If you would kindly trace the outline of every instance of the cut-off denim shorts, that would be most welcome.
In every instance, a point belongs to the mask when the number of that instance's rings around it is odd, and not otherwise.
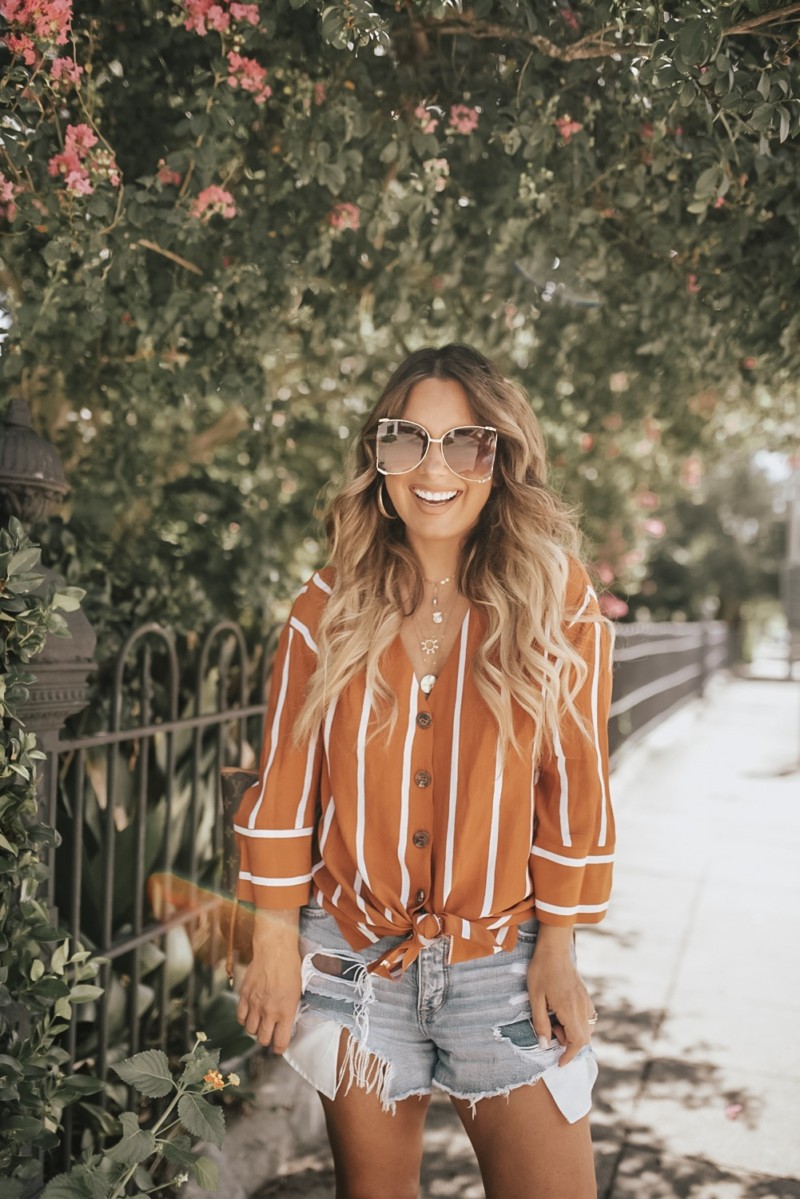
[[[538,926],[535,917],[519,925],[516,949],[461,963],[448,964],[450,938],[442,935],[426,947],[398,981],[367,973],[367,965],[404,939],[387,936],[362,951],[353,950],[340,932],[336,920],[313,901],[300,912],[303,993],[293,1037],[284,1058],[322,1094],[333,1100],[340,1089],[355,1085],[377,1095],[383,1109],[394,1112],[398,1100],[431,1093],[434,1087],[475,1106],[480,1100],[543,1080],[564,1117],[572,1124],[588,1113],[598,1068],[591,1046],[585,1046],[567,1067],[557,1066],[563,1049],[555,1038],[542,1050],[532,1024],[526,972],[534,948]],[[341,1029],[350,1032],[343,1061],[337,1064]]]

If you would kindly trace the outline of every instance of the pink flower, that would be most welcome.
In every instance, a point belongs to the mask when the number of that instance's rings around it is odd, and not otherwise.
[[[422,165],[426,175],[433,180],[434,188],[435,192],[440,192],[444,190],[450,173],[449,164],[446,158],[433,158],[424,161]]]
[[[26,34],[19,35],[9,34],[5,37],[6,45],[12,54],[22,58],[26,65],[30,66],[34,66],[39,58],[39,54],[33,40]]]
[[[572,137],[583,129],[583,125],[579,122],[573,121],[568,115],[564,115],[556,119],[554,123],[561,137],[563,144],[568,144]]]
[[[588,452],[593,448],[594,442],[594,438],[592,434],[588,433],[585,433],[580,436],[579,445],[580,449],[584,452]]]
[[[0,218],[9,222],[13,222],[17,209],[15,198],[23,188],[15,184],[0,171]]]
[[[252,58],[231,51],[226,55],[230,72],[227,82],[233,88],[239,87],[253,94],[256,103],[261,104],[272,94],[272,90],[265,82],[267,70]]]
[[[601,593],[598,598],[598,603],[602,613],[610,619],[618,619],[628,614],[629,608],[628,604],[620,598],[609,593]]]
[[[577,15],[569,8],[563,8],[558,11],[564,24],[573,32],[578,32],[580,28],[580,21]]]
[[[97,144],[97,136],[87,124],[68,125],[65,134],[65,142],[66,148],[75,150],[81,158],[85,157],[89,150]]]
[[[650,518],[642,522],[642,526],[645,532],[649,535],[655,538],[659,538],[664,536],[666,532],[666,526],[663,521],[657,518]]]
[[[85,168],[81,166],[76,170],[71,171],[66,175],[65,184],[66,190],[74,195],[91,195],[95,190],[91,183],[89,173]]]
[[[50,72],[51,81],[58,91],[65,91],[71,86],[77,87],[84,70],[74,59],[67,57],[62,57],[54,60],[51,65]]]
[[[610,585],[615,579],[615,573],[611,565],[606,561],[602,561],[597,564],[597,572],[600,579],[605,585]]]
[[[248,23],[253,26],[257,26],[259,22],[259,12],[257,4],[234,3],[230,3],[230,11],[233,18],[237,21]]]
[[[62,152],[51,157],[48,162],[48,172],[51,177],[66,176],[74,172],[78,172],[82,169],[81,160],[75,149],[69,147]]]
[[[159,161],[156,177],[161,184],[167,186],[179,186],[182,180],[182,176],[177,172],[171,169],[162,157]]]
[[[190,210],[190,216],[207,222],[213,215],[219,215],[226,219],[231,219],[236,216],[237,211],[234,199],[231,193],[216,185],[211,185],[200,192],[196,198]]]
[[[479,122],[478,110],[463,104],[456,104],[451,106],[450,113],[450,124],[447,130],[468,136],[476,129]]]
[[[651,491],[645,490],[637,495],[636,499],[637,505],[641,508],[654,510],[659,507],[660,501],[658,495]]]
[[[314,86],[313,94],[314,98],[314,103],[318,105],[322,105],[326,98],[326,85],[322,82],[316,82]]]
[[[15,24],[20,28],[20,32],[29,42],[30,38],[43,45],[63,45],[67,43],[72,21],[72,0],[4,0],[1,13],[9,25]],[[22,51],[11,44],[18,39],[12,35],[6,39],[14,54]],[[25,61],[32,65],[31,60],[26,56]]]
[[[686,287],[688,292],[691,294],[697,294],[701,289],[702,284],[698,283],[696,275],[694,273],[690,273],[687,277]]]
[[[421,103],[414,109],[414,115],[421,124],[423,134],[433,133],[439,125],[439,121],[431,116],[428,109]]]
[[[356,203],[344,202],[336,205],[328,215],[328,222],[335,230],[358,230],[360,226],[360,211]]]

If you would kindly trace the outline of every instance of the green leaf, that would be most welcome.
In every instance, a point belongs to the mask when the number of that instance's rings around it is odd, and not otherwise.
[[[196,1159],[194,1172],[196,1181],[203,1190],[214,1193],[218,1192],[219,1188],[219,1170],[218,1163],[210,1158],[204,1157],[200,1157]]]
[[[173,1164],[186,1168],[194,1169],[198,1159],[191,1148],[191,1143],[188,1137],[178,1137],[173,1140],[166,1140],[161,1143],[161,1150],[164,1157]]]
[[[213,1106],[200,1096],[194,1093],[187,1093],[182,1096],[178,1104],[178,1112],[181,1122],[190,1133],[199,1138],[221,1147],[224,1138],[225,1124],[223,1113],[219,1108]]]
[[[8,563],[7,568],[7,576],[10,580],[14,575],[23,575],[25,572],[30,571],[38,564],[42,553],[38,547],[28,549],[20,550],[13,554]]]
[[[123,1080],[137,1089],[141,1094],[155,1098],[165,1096],[173,1088],[174,1084],[166,1055],[161,1050],[146,1050],[112,1067]]]
[[[124,1135],[120,1141],[105,1151],[105,1156],[114,1161],[129,1166],[143,1162],[156,1151],[156,1139],[152,1131],[140,1129],[135,1113],[125,1112],[120,1115],[120,1121],[123,1127]]]
[[[112,1184],[108,1177],[99,1176],[94,1169],[81,1166],[71,1169],[68,1174],[61,1174],[52,1179],[44,1189],[41,1199],[106,1199],[111,1194]]]
[[[104,993],[104,988],[93,984],[79,984],[71,989],[69,996],[72,1003],[78,1004],[95,1001],[101,997]]]

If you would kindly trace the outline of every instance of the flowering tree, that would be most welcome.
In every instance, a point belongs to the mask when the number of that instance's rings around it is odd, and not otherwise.
[[[221,0],[144,0],[133,9],[98,0],[3,0],[8,95],[0,194],[3,282],[10,322],[1,366],[8,389],[24,394],[63,452],[73,487],[71,512],[95,613],[109,634],[152,614],[186,629],[234,606],[259,629],[271,602],[319,552],[310,518],[321,488],[340,469],[341,446],[398,357],[416,345],[453,339],[475,341],[525,383],[547,431],[557,479],[583,507],[607,579],[637,585],[661,517],[640,498],[697,472],[702,458],[751,435],[776,445],[796,403],[800,237],[794,164],[800,108],[796,47],[800,6],[759,0],[677,0],[668,11],[650,3],[412,0],[373,7],[365,0],[282,0],[258,5]],[[76,545],[55,526],[49,549],[69,567]]]

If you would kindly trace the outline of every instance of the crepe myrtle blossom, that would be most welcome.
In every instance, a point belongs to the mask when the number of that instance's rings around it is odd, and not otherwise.
[[[164,158],[159,160],[156,176],[157,180],[164,186],[179,186],[182,180],[182,176],[176,171],[171,168],[167,164]]]
[[[349,202],[336,204],[327,216],[328,223],[334,230],[358,230],[360,226],[360,209],[356,204]]]
[[[25,41],[25,54],[27,55],[31,41],[48,45],[63,45],[67,43],[72,23],[72,0],[3,0],[1,7],[2,15],[10,26],[17,25],[17,30],[5,40],[13,53],[20,53],[14,42]]]
[[[414,116],[420,123],[422,132],[426,134],[435,132],[440,122],[432,116],[424,103],[420,103],[414,110]]]
[[[262,104],[271,96],[272,90],[265,82],[267,70],[254,59],[231,51],[227,55],[228,66],[230,73],[226,82],[233,88],[241,87],[245,91],[252,93],[256,103]]]
[[[572,137],[583,129],[583,125],[579,122],[573,121],[569,115],[563,115],[555,120],[554,124],[562,140],[563,144],[568,144]]]
[[[22,189],[11,181],[0,171],[0,220],[13,221],[16,214],[17,208],[15,201],[15,197]]]
[[[450,109],[450,122],[447,131],[469,136],[477,127],[479,122],[479,114],[477,109],[463,104],[453,104]]]
[[[48,163],[48,172],[52,178],[63,178],[66,191],[75,196],[92,195],[98,183],[107,182],[114,187],[120,187],[121,177],[118,166],[112,153],[103,147],[98,147],[98,138],[88,124],[68,125],[66,129],[64,150],[52,156]]]
[[[73,58],[65,57],[59,57],[52,62],[50,68],[50,80],[56,90],[61,92],[66,91],[71,87],[78,87],[84,69]]]
[[[629,608],[628,604],[620,598],[610,593],[601,593],[598,597],[598,603],[602,613],[607,617],[611,619],[617,619],[623,617],[628,614]]]
[[[231,219],[236,216],[237,211],[234,199],[231,193],[216,185],[211,185],[200,192],[193,203],[190,212],[190,216],[207,222],[213,215],[219,215],[226,219]]]
[[[424,161],[422,165],[426,176],[433,180],[434,189],[437,193],[443,191],[446,186],[450,172],[448,160],[444,158],[432,158]]]
[[[223,34],[229,32],[233,23],[257,25],[259,21],[259,13],[257,4],[215,2],[215,0],[183,0],[183,7],[185,14],[184,27],[189,31],[204,37],[211,31]]]

